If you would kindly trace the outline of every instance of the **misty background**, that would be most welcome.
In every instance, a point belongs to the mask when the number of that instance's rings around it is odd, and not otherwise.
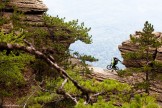
[[[92,63],[91,65],[99,67],[105,68],[108,63],[109,65],[113,56],[117,57],[122,60],[121,54],[120,53],[118,49],[118,45],[119,45],[124,41],[128,39],[130,34],[134,34],[136,30],[137,31],[141,31],[144,26],[145,21],[149,21],[150,23],[154,25],[155,32],[162,31],[162,0],[43,0],[43,1],[47,6],[49,9],[47,13],[51,15],[52,16],[57,16],[57,15],[61,18],[65,17],[67,22],[68,21],[78,19],[80,23],[83,21],[86,27],[91,27],[91,31],[88,33],[93,36],[92,37],[93,43],[88,45],[78,41],[71,45],[70,49],[76,51],[80,52],[82,54],[86,54],[91,55],[100,60],[97,62]],[[119,63],[118,67],[123,68],[124,66],[120,64]]]

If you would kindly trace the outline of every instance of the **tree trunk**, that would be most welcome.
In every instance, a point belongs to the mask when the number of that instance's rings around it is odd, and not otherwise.
[[[148,95],[149,93],[149,72],[147,70],[146,75],[146,86],[145,91]]]
[[[145,91],[148,95],[149,93],[149,85],[150,87],[149,82],[149,71],[148,70],[144,73],[146,73],[145,76],[146,76],[146,80]],[[148,50],[149,50],[148,48],[146,52],[147,56],[146,54],[146,60],[147,64],[146,64],[148,67],[149,63],[149,54]]]
[[[0,97],[0,108],[3,108],[3,99],[4,98]]]

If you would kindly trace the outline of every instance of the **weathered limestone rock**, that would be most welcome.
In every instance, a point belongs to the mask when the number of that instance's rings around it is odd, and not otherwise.
[[[24,13],[29,12],[27,13],[34,12],[41,12],[39,13],[47,11],[47,9],[46,5],[43,4],[42,0],[8,0],[10,1],[8,5],[7,4],[7,9],[13,9],[14,5],[19,11],[26,12]]]
[[[157,49],[157,51],[156,58],[154,58],[158,61],[161,61],[162,63],[162,45],[161,47]],[[161,32],[157,32],[159,33],[155,33],[157,34],[159,38],[158,37],[159,40],[162,39],[162,33]]]
[[[133,44],[133,42],[132,44],[130,40],[127,40],[123,42],[121,46],[120,44],[118,47],[120,51],[123,58],[125,58],[126,54],[126,53],[131,52],[136,52],[140,46],[136,45]],[[147,63],[143,60],[128,60],[124,59],[123,62],[123,64],[127,67],[139,67],[142,65],[140,64]],[[162,63],[162,47],[161,47],[157,49],[153,48],[150,48],[150,49],[149,53],[153,55],[153,59],[159,61],[161,61]],[[162,33],[160,32],[157,32],[153,33],[158,40],[162,39]],[[138,37],[140,36],[140,32],[136,32],[133,36]]]
[[[20,12],[23,12],[24,14],[20,20],[21,23],[24,24],[29,24],[35,26],[43,26],[44,24],[43,19],[42,15],[43,17],[44,11],[45,13],[48,9],[44,3],[40,0],[9,0],[6,5],[2,12],[1,16],[5,19],[10,20],[11,20],[11,16],[12,18],[14,8],[16,7],[16,10]],[[11,21],[7,23],[2,25],[1,27],[0,25],[0,29],[4,31],[5,33],[9,33],[13,28],[13,22]],[[0,3],[2,2],[1,0]]]

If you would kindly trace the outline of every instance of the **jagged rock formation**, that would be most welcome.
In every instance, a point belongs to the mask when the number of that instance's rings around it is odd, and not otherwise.
[[[121,46],[120,44],[118,47],[120,51],[123,58],[125,57],[123,56],[128,52],[135,52],[137,51],[139,46],[137,45],[132,44],[130,40],[127,40],[123,42]],[[161,47],[157,49],[153,48],[150,48],[150,54],[154,55],[153,56],[153,59],[156,61],[161,61],[162,63],[162,45]],[[141,63],[145,63],[145,61],[143,60],[125,60],[124,58],[123,62],[123,64],[127,67],[140,67],[141,65]],[[160,32],[157,32],[153,33],[157,39],[162,39],[162,33]],[[140,36],[140,32],[136,32],[133,36],[138,37]]]

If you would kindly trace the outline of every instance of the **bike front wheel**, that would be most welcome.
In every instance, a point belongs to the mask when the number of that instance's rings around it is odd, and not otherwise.
[[[112,68],[112,65],[108,65],[105,67],[109,70],[113,69]]]

